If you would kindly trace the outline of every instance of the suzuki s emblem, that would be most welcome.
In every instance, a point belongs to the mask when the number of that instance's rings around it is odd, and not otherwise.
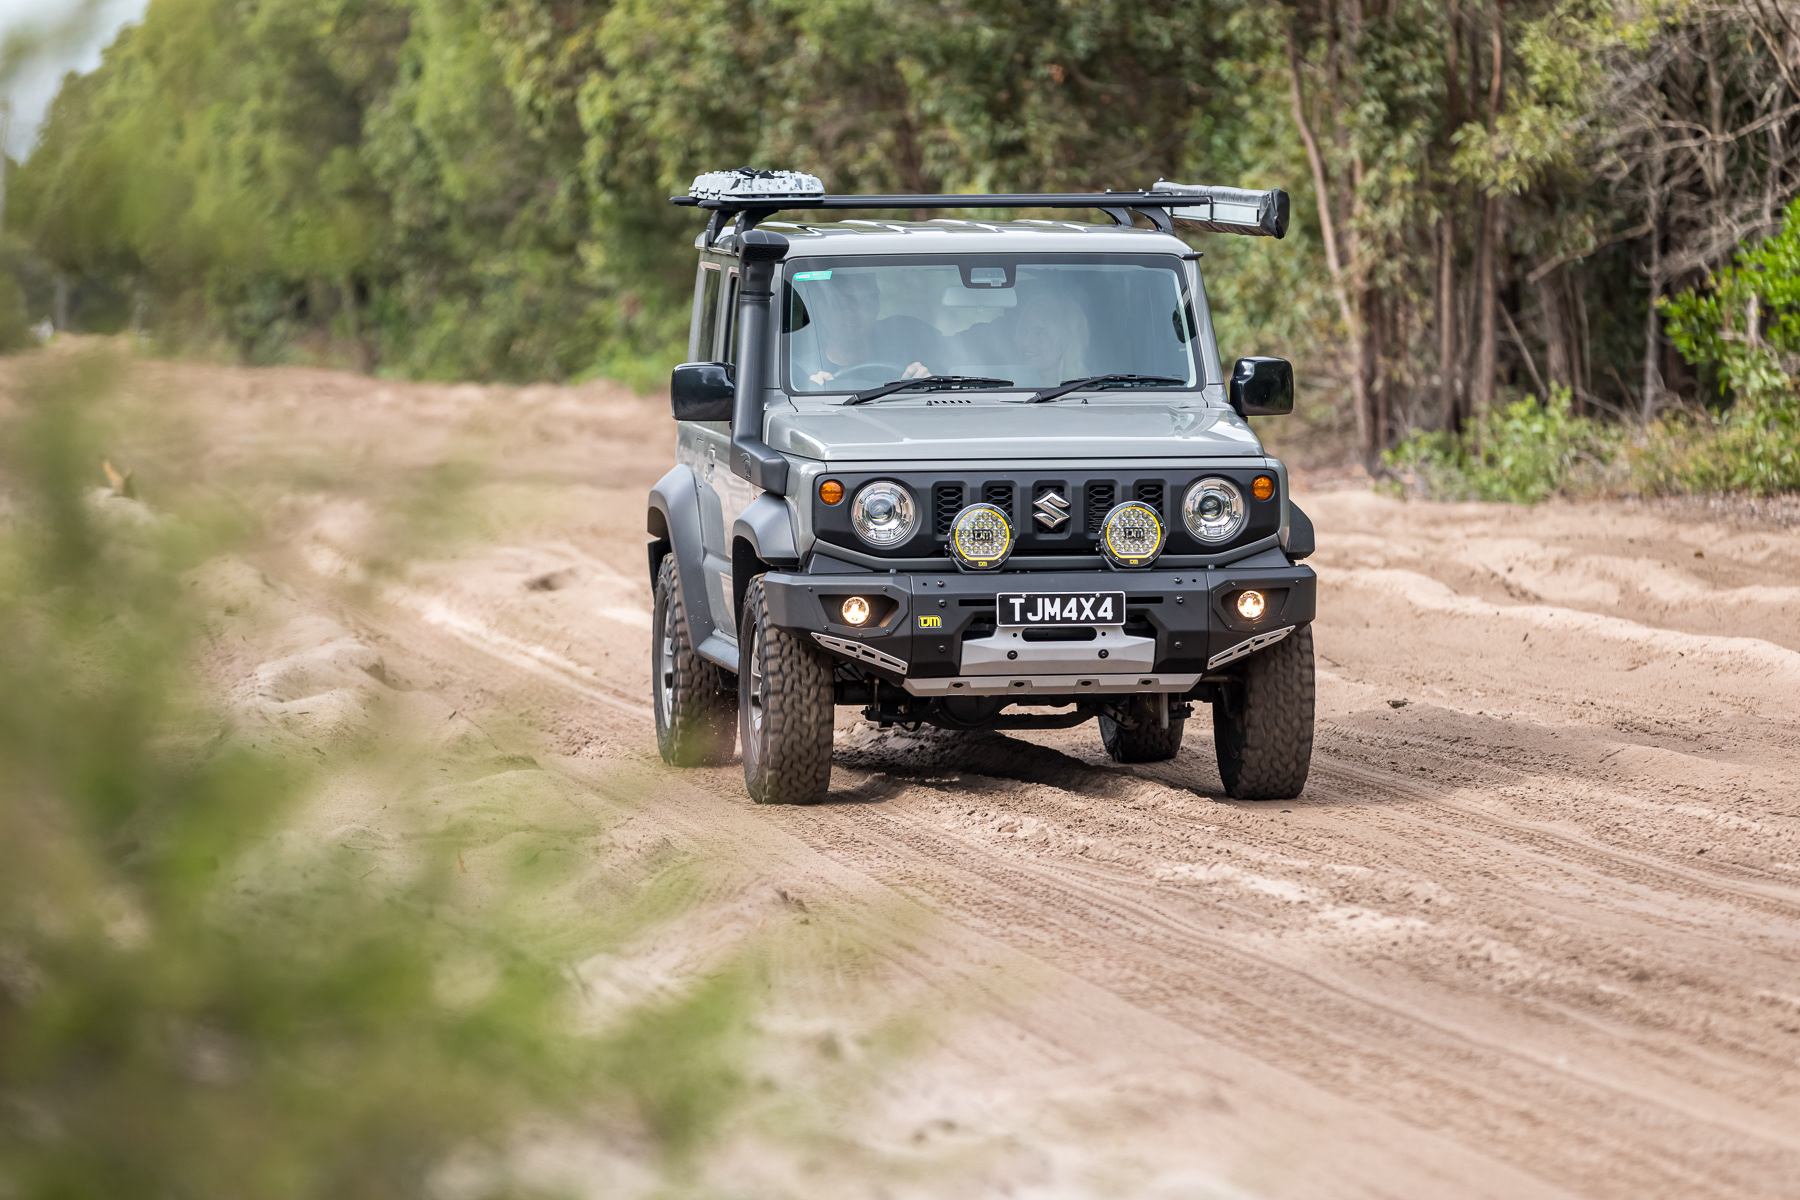
[[[1054,530],[1068,520],[1070,507],[1068,503],[1054,488],[1043,492],[1034,502],[1035,518],[1045,529]]]

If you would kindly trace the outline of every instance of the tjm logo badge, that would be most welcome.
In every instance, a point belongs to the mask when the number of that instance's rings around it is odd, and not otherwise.
[[[919,627],[923,629],[938,629],[942,627],[942,620],[941,616],[935,615],[920,615],[918,619]]]

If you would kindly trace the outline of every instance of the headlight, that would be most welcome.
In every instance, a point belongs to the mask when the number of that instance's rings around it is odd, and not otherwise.
[[[952,521],[949,536],[949,549],[960,565],[970,570],[993,570],[1001,566],[1013,548],[1014,536],[1005,513],[993,504],[977,503],[963,508]]]
[[[1115,567],[1135,568],[1148,566],[1161,550],[1165,537],[1165,529],[1160,515],[1146,503],[1134,501],[1117,505],[1107,514],[1102,527],[1102,549]]]
[[[1236,485],[1223,478],[1212,477],[1199,480],[1188,488],[1183,501],[1183,516],[1186,527],[1199,541],[1215,544],[1226,542],[1238,535],[1244,527],[1247,519],[1244,497]]]
[[[916,507],[911,496],[906,489],[893,482],[877,481],[864,486],[857,494],[853,502],[852,524],[857,536],[872,546],[887,548],[901,544],[911,537],[916,525]]]

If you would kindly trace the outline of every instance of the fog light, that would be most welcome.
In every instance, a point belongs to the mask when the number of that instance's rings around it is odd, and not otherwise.
[[[867,599],[854,595],[843,602],[841,612],[844,623],[853,626],[861,626],[867,623],[871,614],[871,608]],[[1260,613],[1260,602],[1258,610]]]
[[[828,479],[821,482],[819,486],[819,499],[828,506],[834,506],[842,501],[845,493],[842,483],[833,479]]]
[[[1239,594],[1236,603],[1236,609],[1242,618],[1253,621],[1261,618],[1266,610],[1266,599],[1260,591],[1248,590]]]
[[[1259,501],[1267,501],[1275,494],[1275,483],[1271,476],[1259,475],[1253,481],[1251,491],[1255,499]]]

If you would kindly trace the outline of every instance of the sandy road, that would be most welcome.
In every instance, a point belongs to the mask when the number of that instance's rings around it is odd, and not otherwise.
[[[631,793],[633,837],[668,839],[710,864],[717,880],[690,921],[696,945],[661,950],[676,965],[782,913],[824,914],[875,948],[875,987],[953,1013],[841,1131],[876,1159],[813,1165],[828,1194],[1081,1196],[1800,1197],[1800,536],[1776,526],[1618,503],[1508,508],[1410,504],[1349,490],[1302,497],[1318,525],[1320,723],[1312,782],[1298,801],[1258,806],[1223,799],[1204,720],[1173,763],[1125,768],[1106,761],[1095,729],[981,738],[870,729],[841,709],[831,802],[811,810],[751,806],[736,768],[672,773],[655,760],[649,721],[642,493],[669,462],[673,431],[660,402],[589,389],[391,386],[324,372],[145,368],[146,387],[178,385],[208,413],[210,467],[222,477],[262,458],[306,466],[312,484],[290,504],[291,537],[266,567],[300,591],[365,555],[371,478],[405,475],[455,452],[491,455],[479,538],[338,616],[383,652],[389,671],[521,745],[600,804]]]

